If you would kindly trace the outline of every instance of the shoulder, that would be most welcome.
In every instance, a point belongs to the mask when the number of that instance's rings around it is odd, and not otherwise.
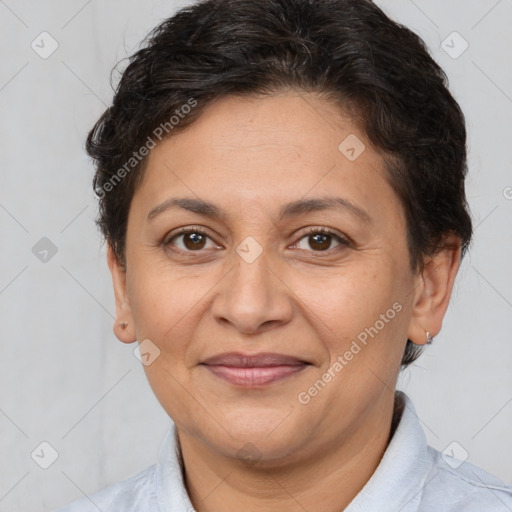
[[[156,512],[158,508],[156,495],[155,478],[156,465],[153,465],[133,476],[73,502],[59,509],[54,512],[98,512],[99,509],[103,512],[118,512],[121,510],[124,512],[142,512],[149,511]]]
[[[475,512],[508,511],[512,510],[512,487],[478,467],[468,462],[463,462],[445,456],[429,446],[429,452],[433,463],[432,468],[425,482],[420,510],[446,510],[446,512]]]

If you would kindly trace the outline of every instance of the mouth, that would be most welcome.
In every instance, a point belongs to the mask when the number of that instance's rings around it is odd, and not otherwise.
[[[306,369],[311,363],[294,357],[281,354],[269,353],[264,353],[249,355],[238,353],[225,353],[206,359],[201,364],[215,376],[237,386],[246,387],[265,386],[284,379],[296,374]]]

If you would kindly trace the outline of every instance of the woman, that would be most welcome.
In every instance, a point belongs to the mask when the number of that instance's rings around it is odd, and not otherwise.
[[[460,465],[428,446],[409,397],[394,390],[400,369],[414,361],[440,330],[460,263],[469,246],[472,228],[465,196],[466,138],[463,114],[446,87],[445,77],[416,35],[387,18],[379,8],[367,0],[207,0],[184,9],[155,29],[125,70],[113,102],[90,133],[86,148],[97,164],[94,186],[101,203],[98,223],[106,239],[116,301],[115,335],[126,344],[138,340],[142,363],[154,393],[174,423],[161,450],[159,463],[130,478],[60,510],[65,511],[254,511],[483,511],[512,509],[512,489],[468,462]]]

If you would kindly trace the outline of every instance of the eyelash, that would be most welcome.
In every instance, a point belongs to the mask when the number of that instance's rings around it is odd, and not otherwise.
[[[316,251],[312,250],[310,251],[318,254],[325,253],[338,249],[342,246],[348,247],[352,245],[351,241],[347,238],[342,237],[336,233],[324,227],[312,227],[307,229],[305,233],[299,238],[295,245],[303,239],[314,234],[320,234],[330,236],[337,240],[339,242],[340,246],[322,251]],[[181,228],[177,233],[173,234],[171,238],[163,242],[164,247],[172,244],[170,243],[180,236],[186,235],[192,233],[199,234],[212,240],[207,232],[200,228]],[[190,250],[184,251],[181,249],[175,249],[179,251],[189,253],[202,252],[201,250],[195,251]]]

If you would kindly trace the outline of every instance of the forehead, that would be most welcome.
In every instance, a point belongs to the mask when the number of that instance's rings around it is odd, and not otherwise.
[[[366,205],[371,216],[380,216],[379,205],[390,206],[396,198],[386,179],[385,163],[380,153],[374,149],[354,121],[333,104],[307,93],[287,92],[278,95],[254,98],[230,96],[222,98],[206,108],[192,125],[162,142],[150,153],[142,185],[136,195],[152,208],[177,192],[218,204],[240,208],[280,207],[285,203],[302,199],[336,194]]]

